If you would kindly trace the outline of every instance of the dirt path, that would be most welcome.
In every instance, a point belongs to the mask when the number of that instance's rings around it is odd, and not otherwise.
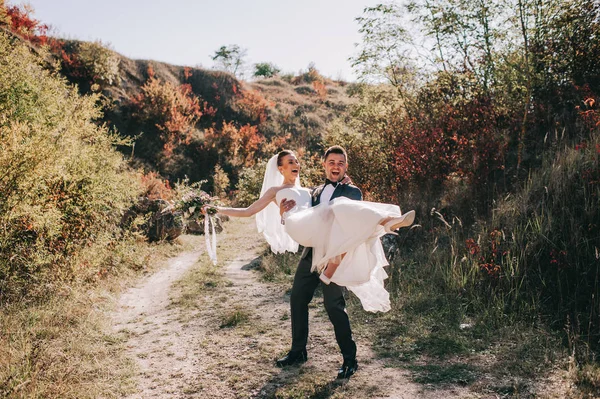
[[[139,285],[129,290],[120,297],[118,310],[113,317],[115,329],[125,334],[128,338],[127,346],[130,357],[136,360],[140,378],[139,391],[131,398],[162,397],[175,397],[170,395],[177,392],[187,378],[193,375],[196,360],[192,354],[192,349],[188,344],[194,337],[193,332],[181,328],[180,322],[176,319],[170,306],[169,292],[172,284],[179,279],[195,264],[201,252],[197,251],[185,253],[169,261],[168,267],[143,280]]]
[[[348,381],[336,381],[334,377],[341,360],[332,329],[319,297],[313,300],[310,319],[309,360],[303,366],[280,369],[274,366],[274,359],[286,353],[290,341],[289,286],[259,281],[259,275],[254,269],[257,264],[256,256],[264,246],[255,239],[230,243],[239,250],[237,259],[224,263],[218,275],[209,273],[210,265],[199,252],[185,253],[170,260],[167,268],[146,279],[122,296],[114,318],[116,330],[126,334],[129,355],[138,365],[137,391],[129,398],[404,398],[427,398],[476,397],[461,388],[426,390],[420,385],[410,382],[408,372],[398,368],[386,367],[385,360],[376,359],[367,342],[356,336],[360,371]],[[243,224],[234,229],[238,233],[249,227]],[[226,235],[220,239],[225,242],[229,239]]]

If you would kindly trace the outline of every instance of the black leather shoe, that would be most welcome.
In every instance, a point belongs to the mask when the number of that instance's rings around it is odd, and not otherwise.
[[[307,362],[307,353],[305,349],[301,351],[289,351],[287,355],[282,358],[277,360],[275,364],[279,367],[281,367]]]
[[[356,372],[358,368],[358,364],[355,358],[351,360],[344,360],[344,361],[341,367],[338,371],[337,379],[345,379],[349,378]]]

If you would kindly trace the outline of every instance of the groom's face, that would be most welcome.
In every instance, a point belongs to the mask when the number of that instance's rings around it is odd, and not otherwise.
[[[330,180],[334,182],[340,181],[345,175],[347,170],[347,165],[345,156],[343,154],[329,153],[327,157],[323,163],[325,169],[326,177]]]

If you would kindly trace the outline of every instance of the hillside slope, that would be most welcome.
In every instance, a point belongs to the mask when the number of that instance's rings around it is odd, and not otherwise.
[[[237,180],[240,166],[249,167],[282,148],[291,148],[312,153],[322,149],[321,139],[329,122],[345,113],[352,99],[348,93],[346,82],[333,81],[322,76],[312,67],[297,76],[285,75],[248,82],[241,81],[226,72],[174,65],[148,60],[132,60],[96,44],[74,41],[61,43],[61,52],[53,51],[61,60],[61,71],[71,83],[77,84],[82,95],[99,90],[103,95],[104,122],[126,137],[134,138],[135,146],[134,156],[146,169],[158,171],[163,177],[173,180],[187,176],[193,181],[210,178],[217,164],[224,169],[233,185]],[[96,73],[80,65],[97,64],[112,56],[112,64],[118,65],[110,85]],[[89,45],[97,47],[98,54],[93,55],[94,63],[85,60],[91,56],[84,50]],[[131,149],[123,148],[124,153],[131,154]]]

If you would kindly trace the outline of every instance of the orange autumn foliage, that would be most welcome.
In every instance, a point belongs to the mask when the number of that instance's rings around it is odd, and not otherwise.
[[[275,105],[271,102],[267,101],[260,93],[254,90],[242,90],[238,92],[234,90],[238,93],[235,99],[235,104],[243,114],[247,115],[249,119],[259,124],[264,123],[267,119],[267,109]]]
[[[169,180],[163,180],[158,173],[154,172],[149,172],[140,176],[140,178],[144,191],[142,195],[152,200],[162,199],[165,200],[171,200],[174,196],[174,192],[170,185]]]
[[[144,122],[152,124],[158,129],[165,155],[171,155],[176,146],[190,144],[195,125],[203,115],[213,115],[217,111],[200,100],[192,91],[191,85],[185,84],[177,86],[169,82],[163,82],[155,77],[153,69],[149,68],[148,72],[149,78],[142,87],[142,92],[132,97],[131,102],[134,109],[134,115]]]
[[[230,163],[235,166],[252,166],[256,160],[256,155],[261,145],[266,140],[263,136],[259,134],[257,126],[247,124],[237,128],[233,122],[225,122],[221,130],[209,129],[205,135],[206,144],[210,147],[217,148],[230,159]]]
[[[314,89],[318,97],[323,101],[326,99],[327,95],[327,89],[325,83],[321,80],[316,80],[312,82],[313,89]]]

